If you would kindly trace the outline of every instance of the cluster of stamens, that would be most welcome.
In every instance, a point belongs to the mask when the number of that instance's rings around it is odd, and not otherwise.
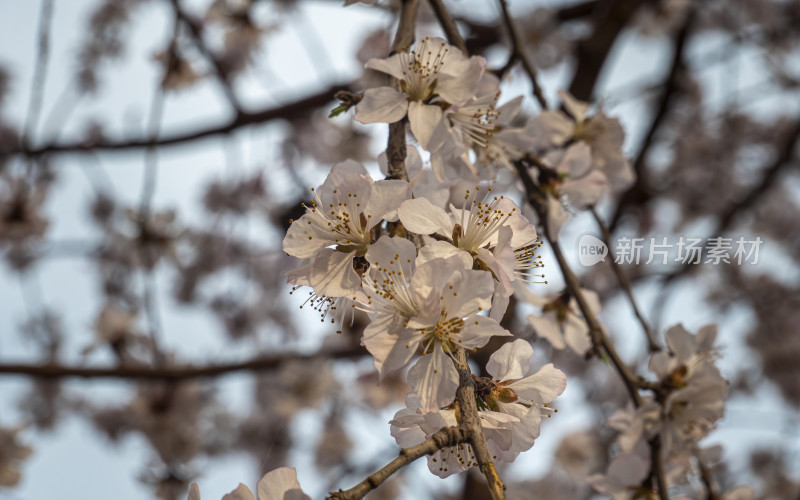
[[[496,101],[499,96],[499,91],[497,94],[484,96],[459,108],[454,112],[447,115],[452,125],[456,127],[463,132],[469,144],[474,147],[486,148],[491,137],[497,129],[496,122],[500,114],[496,109]]]
[[[388,267],[377,262],[373,263],[370,267],[370,272],[362,275],[362,288],[368,299],[366,307],[361,308],[366,312],[377,312],[386,310],[388,312],[397,312],[408,318],[416,314],[416,307],[409,286],[410,276],[406,276],[399,262],[400,255],[396,253],[394,259],[390,260]],[[372,303],[375,298],[379,299],[377,304]]]
[[[541,254],[537,253],[544,243],[538,236],[535,242],[525,246],[518,248],[514,250],[515,256],[514,274],[521,280],[530,283],[541,283],[548,284],[546,280],[537,282],[536,278],[543,279],[545,276],[544,272],[540,274],[529,272],[534,269],[542,269],[544,265]]]
[[[496,208],[497,202],[505,198],[501,196],[495,196],[489,201],[489,192],[480,202],[477,198],[477,194],[473,197],[471,191],[467,189],[464,200],[470,201],[469,206],[462,210],[460,223],[456,227],[460,234],[453,234],[456,246],[473,254],[477,253],[478,249],[486,245],[505,223],[516,211],[516,207],[507,213],[500,209]],[[475,190],[480,191],[479,185]],[[465,221],[465,213],[468,215]],[[487,189],[491,193],[491,188]]]
[[[355,296],[352,300],[345,297],[336,297],[320,296],[311,290],[307,299],[298,308],[303,309],[307,304],[320,315],[320,321],[325,322],[327,318],[333,324],[343,325],[348,311],[350,312],[350,319],[348,326],[352,328],[354,326],[355,304]],[[293,286],[289,293],[292,294],[302,286]],[[342,334],[342,328],[336,330],[338,334]]]
[[[443,41],[438,49],[429,48],[430,39],[426,38],[419,42],[416,49],[409,52],[404,51],[399,53],[401,64],[405,68],[401,85],[404,92],[409,96],[409,100],[416,101],[425,101],[434,96],[437,81],[436,79],[444,64],[444,60],[450,49]]]
[[[316,190],[312,188],[316,198],[310,202],[310,206],[303,203],[302,205],[311,216],[306,223],[332,233],[331,243],[343,247],[352,247],[365,248],[370,242],[370,233],[366,230],[367,220],[372,216],[364,214],[357,193],[340,194],[338,190],[333,191],[338,201],[334,203],[329,203],[327,208],[323,212],[322,203]],[[306,232],[308,239],[312,240],[314,235],[310,232]],[[345,251],[351,251],[353,248],[344,248]],[[356,214],[355,219],[352,214]]]

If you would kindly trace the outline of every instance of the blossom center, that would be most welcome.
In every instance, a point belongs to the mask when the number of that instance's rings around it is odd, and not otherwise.
[[[425,101],[434,96],[438,75],[444,65],[449,49],[443,41],[438,48],[429,46],[430,39],[426,38],[418,43],[416,50],[411,50],[410,53],[400,52],[400,59],[403,70],[403,78],[401,82],[401,87],[411,101]]]

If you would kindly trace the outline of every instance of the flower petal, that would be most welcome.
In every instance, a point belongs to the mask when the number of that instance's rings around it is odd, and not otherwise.
[[[554,318],[547,317],[547,318],[533,315],[529,315],[527,319],[532,326],[536,334],[540,337],[548,340],[554,349],[564,349],[566,346],[563,335]]]
[[[244,484],[240,483],[237,488],[224,496],[223,496],[222,500],[255,500],[254,496],[250,489],[246,486]]]
[[[409,371],[407,377],[408,382],[420,399],[422,412],[436,411],[443,407],[448,405],[455,399],[455,395],[458,384],[458,373],[452,361],[443,351],[438,342],[432,350],[422,357]]]
[[[363,212],[367,220],[367,224],[366,228],[369,229],[380,223],[383,219],[393,222],[397,220],[397,213],[396,209],[402,202],[411,198],[411,186],[408,182],[400,180],[382,180],[374,183],[372,187],[372,192],[369,201],[367,202]]]
[[[486,60],[480,56],[474,56],[469,59],[465,59],[458,61],[454,61],[444,66],[440,72],[436,91],[442,99],[451,104],[457,104],[467,100],[475,95],[478,89],[478,85],[485,70]]]
[[[510,332],[501,326],[496,320],[484,316],[474,315],[464,319],[464,325],[461,331],[461,341],[458,345],[469,349],[483,347],[489,340],[493,336],[513,336]]]
[[[565,374],[560,370],[556,369],[551,363],[546,365],[532,375],[523,378],[509,385],[521,398],[534,402],[540,405],[549,403],[564,392],[567,383]]]
[[[410,127],[414,136],[422,148],[427,150],[429,142],[435,130],[442,118],[442,109],[437,105],[428,105],[414,101],[409,103],[408,108],[408,114]]]
[[[402,56],[398,53],[386,58],[370,58],[365,65],[365,68],[386,73],[401,81],[404,77],[403,73],[406,67],[402,62]]]
[[[405,228],[409,231],[419,234],[426,235],[437,233],[446,237],[451,237],[452,233],[453,225],[449,216],[443,209],[434,205],[424,198],[405,200],[398,209],[398,213],[400,220]]]
[[[257,484],[257,489],[259,500],[311,500],[302,490],[296,475],[296,469],[286,467],[282,467],[265,474]]]
[[[520,339],[505,344],[492,354],[486,366],[488,373],[491,374],[493,379],[500,381],[515,380],[520,379],[527,375],[530,369],[530,360],[534,353],[533,349],[527,341]]]
[[[364,93],[362,99],[356,106],[355,119],[361,123],[367,124],[372,123],[394,123],[401,120],[407,114],[408,108],[408,101],[406,95],[389,87],[377,87],[379,88],[367,89]]]
[[[388,315],[384,315],[372,321],[364,331],[363,344],[374,358],[374,365],[379,374],[381,381],[388,374],[398,370],[408,364],[415,353],[420,340],[419,334],[413,330],[397,330],[398,325],[402,329],[402,323],[398,324]]]
[[[351,295],[356,291],[360,289],[361,279],[353,268],[353,259],[355,252],[346,253],[327,248],[319,250],[308,279],[316,294],[331,297],[341,297]]]
[[[490,272],[464,269],[457,278],[444,287],[442,294],[442,304],[449,318],[462,318],[483,311],[487,311],[491,306],[491,299],[494,292],[494,281]]]

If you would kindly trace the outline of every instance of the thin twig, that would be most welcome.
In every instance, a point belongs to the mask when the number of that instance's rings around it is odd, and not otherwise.
[[[527,56],[522,42],[508,8],[507,0],[498,0],[502,11],[504,22],[511,38],[512,46],[512,53],[506,66],[510,67],[515,59],[521,62],[531,82],[533,89],[533,93],[543,110],[550,108],[538,80],[538,75],[537,71]]]
[[[708,468],[701,460],[698,453],[695,453],[695,458],[697,461],[700,474],[700,477],[706,491],[706,500],[720,500],[720,495],[716,492],[710,470]]]
[[[153,353],[156,366],[163,364],[164,356],[160,348],[163,335],[162,326],[157,298],[154,263],[149,261],[151,257],[148,253],[148,239],[152,203],[155,193],[158,170],[158,148],[154,145],[159,135],[164,111],[165,91],[161,84],[155,87],[150,109],[147,129],[150,141],[145,153],[145,164],[138,220],[140,234],[138,252],[144,268],[142,276],[142,290],[144,309],[148,324],[148,331],[153,348]],[[175,18],[173,26],[172,43],[176,43],[179,31],[181,16],[178,1],[174,0]],[[169,51],[167,57],[164,73],[168,72],[172,64],[173,53]]]
[[[673,56],[669,72],[663,83],[660,97],[653,117],[633,162],[633,167],[636,174],[636,183],[622,195],[609,224],[613,231],[619,222],[626,208],[632,204],[640,201],[647,196],[649,183],[645,166],[645,161],[659,129],[664,124],[669,113],[680,90],[679,81],[685,70],[685,53],[696,9],[691,9],[681,29],[677,32],[673,41]]]
[[[37,48],[36,63],[32,80],[30,98],[21,143],[24,150],[29,150],[31,141],[38,123],[46,80],[49,58],[50,34],[54,0],[44,0],[42,4],[39,19],[39,26]]]
[[[608,260],[610,265],[624,291],[627,298],[636,316],[639,321],[646,336],[648,344],[648,348],[651,353],[661,349],[656,341],[654,333],[649,323],[645,318],[638,306],[634,297],[631,282],[626,273],[616,261],[613,257]],[[603,235],[604,242],[608,248],[610,254],[613,254],[613,248],[611,242],[611,232],[593,206],[591,211]]]
[[[661,458],[661,435],[659,432],[648,442],[650,447],[651,454],[650,477],[655,479],[658,492],[659,500],[669,500],[669,497],[667,489],[667,483],[664,471],[663,462]]]
[[[155,142],[149,136],[129,140],[113,141],[94,143],[80,142],[56,144],[52,143],[31,150],[26,153],[25,149],[18,148],[7,151],[0,151],[0,155],[26,154],[30,156],[40,156],[45,154],[68,153],[94,153],[102,151],[126,151],[134,149],[142,149],[153,146],[161,147],[177,145],[196,140],[216,135],[228,134],[244,127],[264,123],[278,119],[290,120],[296,118],[306,116],[311,110],[325,105],[333,101],[333,95],[340,91],[350,89],[351,83],[333,85],[317,93],[293,102],[272,108],[268,108],[252,112],[244,112],[224,123],[193,131],[174,133],[160,136]]]
[[[449,13],[442,0],[429,0],[429,3],[450,44],[458,48],[465,56],[469,53],[465,42],[463,38],[460,34],[456,25]]]
[[[357,500],[363,498],[366,494],[375,489],[388,479],[393,474],[422,456],[432,454],[441,449],[451,447],[465,442],[469,439],[460,427],[445,427],[433,434],[430,438],[419,444],[402,450],[398,457],[379,470],[369,476],[364,480],[352,488],[331,493],[327,498],[331,500]]]
[[[359,358],[367,354],[362,346],[352,346],[339,349],[308,354],[294,353],[284,353],[261,357],[243,362],[213,364],[205,366],[163,366],[156,368],[145,366],[124,366],[105,368],[81,367],[50,364],[37,365],[18,363],[10,363],[0,364],[0,375],[30,376],[40,378],[67,378],[140,380],[177,381],[200,378],[212,378],[240,372],[259,372],[272,370],[288,362],[308,362],[319,359],[328,359]]]
[[[617,0],[612,2],[602,1],[595,6],[591,8],[591,19],[594,25],[594,29],[591,35],[579,42],[575,51],[576,58],[575,71],[569,87],[569,93],[579,100],[590,101],[597,81],[609,54],[619,35],[631,19],[638,8],[645,3],[638,0]]]
[[[577,277],[569,266],[558,243],[550,233],[545,229],[545,236],[550,244],[559,266],[570,294],[575,298],[587,324],[592,343],[596,352],[604,351],[622,380],[633,402],[635,407],[640,407],[643,401],[639,391],[640,383],[631,368],[623,362],[585,297]],[[660,450],[661,446],[657,435],[656,438],[650,441],[651,457],[650,477],[655,480],[660,500],[668,500],[667,487]],[[519,165],[517,170],[525,188],[530,203],[542,221],[547,221],[547,205],[542,194],[535,185],[525,165]]]
[[[210,63],[213,67],[223,90],[230,104],[238,114],[241,112],[241,105],[234,91],[233,86],[232,77],[220,61],[207,45],[203,39],[202,26],[182,9],[180,5],[180,0],[171,0],[177,19],[184,23],[188,27],[192,38],[196,47]]]
[[[593,344],[599,354],[601,346],[609,357],[623,381],[632,399],[637,407],[641,405],[641,398],[638,392],[637,379],[626,364],[621,359],[606,334],[594,312],[590,307],[584,295],[578,279],[569,266],[560,247],[554,236],[545,231],[545,237],[550,244],[570,293],[576,300],[583,314],[589,328],[589,333]],[[533,181],[525,165],[519,165],[517,169],[527,195],[528,201],[536,211],[541,221],[547,221],[547,205],[541,193]]]

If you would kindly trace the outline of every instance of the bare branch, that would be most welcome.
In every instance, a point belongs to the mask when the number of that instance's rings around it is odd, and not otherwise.
[[[375,489],[389,478],[393,474],[422,456],[432,454],[441,449],[457,445],[465,442],[469,439],[461,427],[445,427],[435,433],[423,443],[401,450],[398,457],[379,470],[369,476],[363,481],[350,489],[331,493],[327,498],[331,500],[357,500],[363,498],[366,494]]]
[[[202,35],[202,26],[182,9],[180,5],[180,0],[171,0],[177,19],[184,23],[188,28],[196,47],[212,65],[222,88],[231,106],[236,110],[237,114],[241,112],[241,105],[233,89],[233,84],[231,76],[220,61],[212,52],[205,42]]]
[[[408,175],[405,165],[406,153],[406,127],[407,119],[405,118],[397,122],[389,124],[389,134],[386,152],[388,164],[388,178],[408,181]],[[410,46],[414,39],[416,22],[419,4],[419,0],[405,0],[402,4],[399,25],[392,46],[392,53],[404,50]],[[394,88],[399,89],[399,82],[392,78],[391,84]]]
[[[46,154],[77,153],[83,154],[104,151],[125,151],[133,149],[142,149],[152,145],[159,147],[176,145],[216,135],[227,134],[246,126],[261,124],[278,119],[284,119],[288,120],[308,115],[311,110],[325,105],[333,101],[333,95],[340,91],[347,90],[351,87],[351,83],[333,85],[317,93],[284,105],[252,112],[243,112],[233,118],[226,123],[213,125],[209,127],[189,132],[175,133],[160,137],[156,142],[147,137],[128,140],[93,143],[48,144],[25,153],[23,149],[19,148],[9,151],[0,151],[0,155],[28,154],[30,156],[38,156]]]
[[[569,87],[569,91],[575,98],[585,101],[591,101],[594,88],[610,51],[619,35],[642,2],[635,0],[615,0],[610,2],[598,2],[598,5],[591,9],[591,13],[594,23],[594,30],[592,35],[580,41],[576,51],[576,69]],[[605,5],[611,5],[606,10]]]
[[[450,44],[456,46],[464,55],[468,54],[468,50],[465,41],[461,36],[454,21],[450,15],[442,0],[429,0],[429,3]]]
[[[649,352],[655,352],[660,350],[653,331],[649,323],[645,318],[637,304],[633,294],[631,281],[625,272],[614,258],[610,258],[609,264],[617,277],[634,312],[642,327],[647,339]],[[599,215],[593,206],[591,211],[603,235],[604,242],[608,248],[609,252],[613,254],[613,247],[611,243],[612,236],[609,229]]]
[[[23,129],[22,147],[27,150],[30,146],[31,141],[38,123],[45,86],[49,56],[51,22],[53,10],[53,0],[44,0],[41,5],[37,49],[36,64],[32,80],[30,98],[25,125]]]
[[[522,64],[531,82],[533,89],[533,93],[543,110],[548,109],[548,104],[538,80],[537,72],[535,68],[528,58],[508,8],[507,0],[498,0],[502,11],[504,22],[511,38],[512,44],[512,52],[509,61],[506,65],[507,68],[513,65],[513,60],[519,60]]]
[[[200,378],[212,378],[238,372],[260,372],[274,369],[285,363],[295,361],[306,362],[319,359],[328,359],[357,358],[368,355],[362,346],[351,346],[336,350],[324,351],[309,354],[285,353],[261,357],[244,362],[215,364],[204,366],[165,366],[157,368],[145,366],[123,366],[107,368],[76,367],[51,364],[38,365],[13,363],[0,364],[0,375],[16,375],[46,378],[83,378],[88,379],[103,378],[141,380],[176,381]]]
[[[610,226],[612,232],[617,225],[625,209],[632,204],[638,202],[647,196],[648,190],[648,182],[645,162],[648,152],[654,141],[655,135],[665,120],[679,92],[679,80],[685,69],[684,55],[696,10],[691,8],[682,27],[676,34],[674,40],[673,56],[669,72],[662,85],[662,90],[655,113],[634,160],[633,165],[636,176],[636,183],[626,192],[622,196],[611,219]]]

